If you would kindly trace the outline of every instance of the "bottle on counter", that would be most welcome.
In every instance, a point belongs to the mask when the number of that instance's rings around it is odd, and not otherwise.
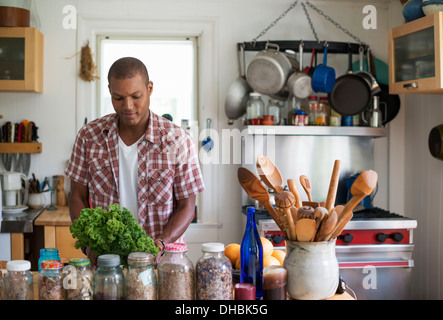
[[[34,300],[33,287],[33,276],[31,270],[31,265],[30,261],[24,260],[14,260],[7,262],[6,267],[7,271],[3,279],[4,285],[4,292],[3,292],[5,300]]]
[[[128,255],[128,270],[125,281],[126,289],[126,300],[157,300],[157,283],[156,276],[153,264],[154,260],[153,254],[146,252],[133,252]]]
[[[257,125],[261,125],[263,120],[265,105],[262,99],[261,98],[261,94],[254,92],[249,93],[249,98],[247,102],[246,109],[248,124]]]
[[[261,300],[263,297],[263,250],[260,238],[257,229],[255,219],[255,207],[247,207],[247,221],[245,230],[240,249],[240,283],[251,283],[255,286],[256,300]]]
[[[41,262],[41,270],[38,276],[38,282],[39,300],[64,300],[63,275],[63,262],[56,260],[45,260]]]
[[[124,291],[125,289],[125,281],[123,271],[120,265],[120,259],[119,255],[113,254],[105,254],[99,256],[97,259],[97,263],[98,267],[93,278],[93,284],[94,300],[123,300],[125,295]]]
[[[221,243],[204,243],[202,246],[203,256],[197,261],[196,268],[196,300],[232,300],[233,289],[232,284],[232,266],[230,261],[224,254],[224,245]]]
[[[191,300],[195,299],[195,272],[193,263],[187,256],[187,248],[186,244],[170,243],[165,246],[165,255],[159,263],[157,267],[158,285],[158,300]]]
[[[41,262],[47,260],[56,260],[61,261],[60,257],[59,256],[59,250],[56,248],[43,248],[41,249],[40,250],[40,255],[38,263],[38,272],[42,271],[41,270]]]
[[[87,258],[70,258],[68,266],[64,267],[63,273],[64,275],[63,284],[65,291],[65,296],[66,300],[92,300],[93,291],[92,290],[92,286],[93,274],[90,265],[90,260]]]

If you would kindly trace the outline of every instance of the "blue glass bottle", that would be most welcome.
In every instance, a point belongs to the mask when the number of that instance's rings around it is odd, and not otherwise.
[[[60,257],[59,256],[59,250],[56,248],[42,248],[40,251],[40,255],[38,263],[38,269],[39,273],[41,271],[41,267],[40,265],[42,261],[49,260],[56,260],[61,261]]]
[[[247,207],[247,222],[245,232],[242,241],[240,251],[240,283],[252,283],[256,289],[256,300],[261,300],[263,297],[263,251],[261,241],[257,229],[255,219],[255,207]]]

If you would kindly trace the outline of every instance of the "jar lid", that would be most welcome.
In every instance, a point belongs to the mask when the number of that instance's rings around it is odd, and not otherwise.
[[[43,260],[40,265],[42,269],[59,269],[63,267],[63,263],[61,261],[57,260]]]
[[[165,251],[168,252],[186,252],[187,250],[187,245],[182,243],[169,243],[165,245]]]
[[[101,255],[97,258],[97,262],[98,266],[102,266],[115,267],[120,265],[120,256],[115,254],[103,254],[105,255]]]
[[[148,262],[153,260],[154,256],[154,255],[148,252],[133,252],[128,255],[128,263],[131,262]]]
[[[250,96],[256,97],[260,97],[262,95],[260,93],[256,92],[252,92],[251,91]]]
[[[15,260],[7,262],[6,266],[6,270],[11,271],[26,271],[30,270],[31,266],[31,265],[30,261],[26,260]]]
[[[202,251],[209,252],[223,252],[225,248],[224,244],[222,243],[210,242],[208,243],[203,243],[202,246]]]
[[[69,264],[73,266],[79,267],[88,266],[90,265],[90,259],[86,258],[72,258],[70,259],[69,260]]]
[[[316,96],[310,96],[309,95],[308,100],[316,100],[319,98]]]
[[[45,253],[51,252],[55,252],[57,253],[60,251],[56,248],[43,248],[41,249],[40,250],[40,254]]]

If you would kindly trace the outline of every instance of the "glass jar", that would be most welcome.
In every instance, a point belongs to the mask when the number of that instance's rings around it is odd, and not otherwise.
[[[120,256],[115,254],[106,254],[98,256],[97,260],[97,266],[98,266],[93,279],[93,284],[94,300],[123,300],[124,298],[125,281],[123,271],[120,265]]]
[[[4,296],[5,300],[34,300],[33,287],[33,276],[31,270],[31,263],[26,260],[14,260],[10,261],[6,264],[6,269],[7,271],[4,277]]]
[[[66,300],[92,300],[92,283],[93,275],[92,271],[90,267],[90,260],[87,258],[71,258],[68,265],[63,269],[64,278],[63,281],[63,286],[65,290],[65,296]]]
[[[187,257],[187,248],[185,244],[170,243],[166,245],[165,251],[165,255],[159,263],[157,268],[158,280],[158,300],[193,300],[195,297],[195,276],[193,263]]]
[[[329,125],[332,126],[340,126],[341,124],[341,115],[332,109],[331,108],[331,112],[329,120]]]
[[[272,116],[273,116],[273,124],[275,125],[279,125],[281,120],[281,107],[279,100],[273,99],[269,99],[269,102],[266,114]]]
[[[331,110],[328,99],[328,97],[320,97],[319,102],[320,106],[320,110],[324,112],[325,119],[324,120],[324,124],[322,125],[328,125],[330,120]]]
[[[324,109],[324,105],[321,104],[319,98],[315,96],[310,96],[309,99],[309,125],[326,125],[326,114]]]
[[[202,246],[203,256],[197,261],[196,268],[196,300],[232,300],[233,296],[232,277],[232,267],[231,263],[224,254],[224,245],[221,243],[204,243]]]
[[[63,275],[62,271],[63,263],[57,260],[45,260],[41,262],[41,270],[38,276],[38,282],[39,300],[64,300]]]
[[[56,248],[44,248],[40,249],[40,257],[38,263],[38,272],[42,271],[41,270],[41,262],[47,260],[56,260],[61,261],[59,255],[59,250]]]
[[[126,300],[156,300],[157,296],[156,289],[156,277],[153,265],[154,258],[153,254],[145,252],[133,252],[128,255],[128,270],[125,281],[126,287]]]
[[[265,104],[261,98],[261,94],[254,92],[252,92],[248,95],[250,96],[247,102],[246,109],[248,124],[259,125],[260,125],[264,115]]]

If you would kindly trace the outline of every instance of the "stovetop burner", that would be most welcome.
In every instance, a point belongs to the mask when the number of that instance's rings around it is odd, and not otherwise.
[[[353,212],[353,218],[350,220],[382,219],[405,219],[405,217],[396,213],[393,213],[383,209],[377,207],[373,207],[373,208],[364,209],[356,211]]]

